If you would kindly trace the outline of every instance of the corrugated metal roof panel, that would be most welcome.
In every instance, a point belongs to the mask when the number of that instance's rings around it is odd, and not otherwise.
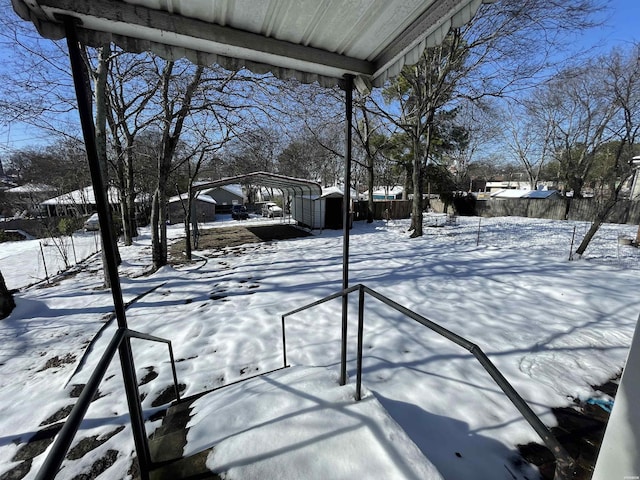
[[[191,0],[12,0],[15,11],[24,19],[32,21],[44,37],[59,39],[65,35],[60,16],[72,16],[80,21],[78,34],[81,41],[94,46],[110,40],[129,52],[151,51],[168,59],[186,57],[195,63],[208,65],[217,63],[228,69],[247,68],[257,73],[271,72],[279,78],[294,78],[307,83],[316,81],[326,86],[335,85],[346,73],[366,77],[378,86],[399,72],[403,65],[415,63],[426,46],[434,45],[442,40],[451,25],[458,26],[470,20],[483,0]]]

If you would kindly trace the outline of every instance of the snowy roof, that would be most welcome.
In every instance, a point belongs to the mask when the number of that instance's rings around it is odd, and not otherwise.
[[[33,193],[42,193],[55,192],[56,188],[52,186],[45,184],[40,184],[29,183],[22,185],[5,190],[6,193],[14,194]]]
[[[321,198],[341,197],[344,195],[342,186],[333,186],[329,187],[323,187]],[[357,198],[357,192],[352,188],[350,192],[353,199]]]
[[[526,194],[530,193],[530,190],[508,189],[502,189],[491,193],[491,198],[521,198]]]
[[[196,192],[195,198],[200,201],[207,203],[216,204],[217,202],[209,195],[202,191]],[[187,193],[181,193],[181,194],[173,196],[168,200],[168,203],[171,203],[187,199]]]
[[[59,196],[41,202],[41,205],[83,205],[96,204],[93,186],[89,186],[84,188],[63,194]],[[114,187],[109,187],[108,191],[109,203],[115,204],[120,202],[119,191]]]
[[[373,190],[373,195],[398,195],[403,193],[404,189],[402,186],[392,186],[394,187],[386,186],[376,186]],[[369,194],[369,189],[362,194],[367,195]]]
[[[490,194],[492,198],[518,198],[541,199],[546,199],[559,193],[555,190],[526,190],[508,189],[504,189]]]

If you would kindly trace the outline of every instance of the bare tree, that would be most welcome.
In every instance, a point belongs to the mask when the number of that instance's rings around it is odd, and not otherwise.
[[[376,110],[406,135],[413,160],[412,170],[414,197],[412,211],[412,237],[422,235],[422,204],[424,171],[432,149],[435,130],[436,113],[444,109],[450,111],[461,102],[506,95],[536,80],[549,64],[550,52],[564,42],[563,34],[592,26],[592,14],[598,11],[599,5],[595,0],[560,1],[526,0],[505,0],[495,4],[482,6],[474,19],[464,27],[452,29],[441,45],[426,49],[418,64],[405,67],[394,83],[384,93],[389,106],[376,102]]]
[[[390,146],[388,136],[384,130],[384,125],[373,115],[366,108],[366,100],[356,101],[356,121],[355,136],[363,153],[363,161],[359,162],[366,173],[365,175],[368,193],[367,206],[367,223],[373,223],[375,210],[373,193],[374,191],[377,174],[381,169],[379,166],[385,158],[385,150],[388,150]],[[389,186],[386,182],[383,186]]]
[[[640,45],[636,44],[633,48],[625,52],[616,50],[601,58],[593,67],[601,71],[601,75],[597,76],[604,81],[598,87],[615,110],[604,127],[607,137],[615,141],[616,148],[611,152],[611,167],[608,177],[608,198],[602,203],[590,228],[576,250],[576,255],[580,256],[585,252],[593,237],[620,199],[620,194],[623,186],[633,173],[632,159],[636,152],[635,148],[640,130],[640,64],[638,60],[640,53]],[[593,120],[594,128],[599,129],[599,122]]]
[[[548,116],[549,110],[539,102],[538,92],[534,92],[529,101],[507,103],[503,116],[503,137],[507,148],[524,169],[527,175],[530,187],[533,191],[537,188],[541,173],[552,157],[553,152],[552,141],[552,136],[554,128],[554,120]]]
[[[571,67],[561,72],[538,92],[535,108],[551,130],[549,136],[553,152],[560,165],[561,176],[565,183],[567,190],[572,192],[574,198],[582,198],[582,189],[595,163],[597,150],[604,144],[613,139],[613,132],[610,127],[620,109],[612,97],[613,92],[605,88],[608,73],[601,62],[606,59],[595,59],[585,65],[578,67]]]
[[[192,258],[192,249],[198,246],[197,242],[199,234],[197,224],[197,219],[194,214],[195,210],[194,206],[198,193],[194,187],[203,168],[224,146],[231,139],[235,124],[230,119],[222,116],[217,111],[212,111],[202,117],[197,127],[197,136],[191,135],[198,139],[193,145],[189,145],[184,155],[186,159],[183,165],[186,166],[187,186],[186,196],[183,197],[182,193],[176,183],[177,192],[182,205],[184,216],[185,244],[185,255],[189,262]]]
[[[136,185],[136,142],[138,135],[153,123],[154,118],[145,109],[157,93],[159,82],[159,75],[154,75],[158,70],[157,59],[147,55],[132,55],[117,50],[107,57],[103,53],[103,61],[108,63],[108,73],[104,97],[107,103],[106,116],[109,127],[111,143],[111,165],[115,173],[116,184],[120,193],[120,210],[123,226],[124,245],[132,245],[132,240],[137,234],[136,209],[136,197],[142,192],[140,185]]]

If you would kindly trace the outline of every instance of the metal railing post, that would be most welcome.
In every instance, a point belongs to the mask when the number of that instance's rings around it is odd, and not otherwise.
[[[176,401],[179,402],[181,401],[180,394],[178,384],[177,372],[176,370],[174,356],[171,342],[169,340],[168,345],[168,347],[171,365],[173,378],[174,382],[174,388],[176,396]]]
[[[360,284],[359,292],[358,315],[357,349],[357,367],[356,390],[356,401],[361,401],[362,368],[363,344],[364,313],[365,293],[363,286]]]
[[[123,374],[123,379],[125,386],[125,391],[128,405],[133,436],[140,469],[140,475],[142,480],[148,480],[151,464],[151,460],[141,404],[135,371],[132,349],[129,336],[122,341],[119,350],[119,356],[123,372],[130,372],[130,374]]]
[[[575,462],[566,450],[533,411],[481,349],[475,344],[432,321],[416,313],[373,290],[361,284],[358,284],[287,313],[282,316],[283,322],[285,317],[314,307],[332,299],[342,296],[343,300],[355,290],[359,291],[357,362],[356,401],[361,400],[361,389],[364,311],[365,294],[368,294],[404,315],[419,323],[463,348],[472,354],[534,430],[553,454],[556,460],[556,466],[554,480],[567,480],[572,478]],[[344,365],[346,372],[346,357],[341,363],[341,369]]]
[[[286,345],[285,324],[285,317],[283,314],[281,318],[282,332],[282,341],[283,361],[283,365],[286,369],[287,365],[288,367],[287,362]]]

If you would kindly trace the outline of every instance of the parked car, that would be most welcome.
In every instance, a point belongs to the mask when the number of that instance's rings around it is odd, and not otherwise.
[[[244,205],[233,205],[232,207],[232,211],[231,215],[233,219],[238,220],[245,220],[249,218],[249,215],[247,209]]]
[[[268,202],[263,205],[262,211],[262,216],[271,218],[276,217],[283,217],[283,212],[282,208],[277,205],[276,203],[272,202]]]
[[[94,213],[84,222],[83,227],[85,231],[96,231],[100,230],[98,213]]]

